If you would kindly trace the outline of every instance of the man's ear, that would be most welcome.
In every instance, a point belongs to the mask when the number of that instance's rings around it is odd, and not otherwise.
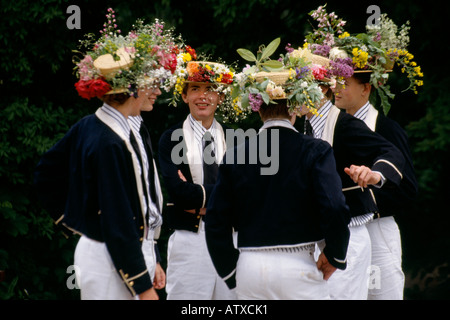
[[[366,95],[369,96],[371,92],[372,86],[370,83],[364,83],[363,86],[364,84],[364,88],[363,92],[365,96]]]
[[[187,94],[183,92],[182,92],[181,96],[183,100],[186,104],[189,104],[189,99],[188,101]]]

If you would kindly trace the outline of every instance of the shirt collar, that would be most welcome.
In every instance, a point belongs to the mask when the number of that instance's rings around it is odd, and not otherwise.
[[[122,129],[125,136],[129,138],[131,129],[130,125],[126,118],[116,109],[105,103],[104,103],[102,107],[101,107],[103,111],[111,117],[119,126]]]
[[[131,126],[136,133],[139,133],[140,131],[141,125],[143,121],[143,120],[140,114],[139,116],[132,116],[128,117],[128,120]]]
[[[369,103],[371,102],[368,102],[358,110],[353,116],[363,121],[365,121],[366,118],[371,104]]]
[[[260,128],[259,132],[260,132],[265,129],[272,127],[283,127],[294,130],[294,131],[298,132],[288,119],[269,119],[265,121],[262,127]]]
[[[214,118],[211,126],[208,130],[202,126],[201,122],[196,120],[192,115],[193,114],[189,114],[189,120],[192,130],[193,128],[195,138],[197,142],[203,144],[203,138],[204,134],[208,131],[210,132],[214,140],[216,140],[216,121]]]
[[[309,120],[310,123],[313,129],[314,137],[319,139],[323,136],[322,135],[328,115],[332,105],[331,101],[327,101],[319,110],[319,113],[312,116]]]

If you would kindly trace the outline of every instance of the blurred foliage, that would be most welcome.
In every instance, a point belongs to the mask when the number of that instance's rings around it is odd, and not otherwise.
[[[307,13],[326,2],[312,1],[306,3],[294,0],[220,0],[186,1],[173,0],[87,1],[42,0],[33,2],[22,0],[11,1],[1,0],[2,18],[0,26],[0,87],[2,97],[0,104],[0,270],[5,270],[5,280],[0,283],[0,299],[78,299],[79,292],[67,288],[68,268],[73,262],[73,252],[77,238],[67,238],[56,228],[47,213],[41,209],[36,199],[32,183],[33,171],[41,155],[55,143],[81,117],[95,111],[100,101],[86,101],[77,96],[73,86],[76,81],[73,71],[72,56],[84,34],[91,32],[98,34],[104,22],[107,8],[112,6],[117,14],[119,28],[126,32],[138,17],[148,22],[157,17],[163,20],[186,40],[187,44],[215,59],[219,59],[245,67],[235,49],[244,48],[254,52],[259,45],[277,37],[281,37],[280,53],[289,42],[294,46],[302,45],[304,36],[311,28]],[[440,30],[446,30],[446,12],[438,7],[408,0],[389,1],[376,1],[378,6],[400,25],[410,19],[411,25],[409,49],[424,72],[424,86],[419,95],[401,92],[408,83],[394,72],[390,78],[391,89],[396,94],[389,116],[401,124],[408,132],[420,189],[417,199],[408,215],[396,217],[402,233],[403,249],[403,266],[407,277],[405,299],[444,299],[450,297],[448,276],[450,239],[447,235],[450,219],[445,201],[449,197],[450,119],[448,65],[437,60],[433,50],[438,50]],[[157,153],[159,136],[169,127],[184,119],[188,111],[186,106],[168,107],[165,94],[158,101],[154,111],[143,116],[151,130],[154,147]],[[334,11],[347,22],[347,30],[352,33],[362,31],[368,17],[365,9],[374,2],[363,1],[355,2],[344,0],[327,4],[329,12]],[[81,30],[66,28],[67,6],[77,4],[81,10]],[[231,127],[256,128],[261,124],[258,117],[254,116]],[[169,230],[164,229],[159,244],[164,261]]]

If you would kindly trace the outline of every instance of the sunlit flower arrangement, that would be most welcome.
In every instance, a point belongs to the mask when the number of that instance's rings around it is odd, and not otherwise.
[[[413,57],[406,49],[409,43],[409,22],[398,28],[396,24],[384,14],[381,15],[379,23],[373,26],[366,26],[366,32],[352,35],[344,30],[345,22],[334,13],[328,14],[325,10],[326,5],[310,12],[310,16],[318,22],[318,28],[306,36],[305,45],[315,54],[327,57],[331,60],[329,73],[338,83],[345,84],[345,78],[351,77],[356,72],[370,72],[370,82],[378,93],[383,110],[387,114],[390,108],[389,99],[393,99],[394,95],[390,91],[387,81],[395,63],[401,67],[402,72],[406,73],[411,85],[405,91],[411,89],[417,94],[417,87],[423,86],[423,74],[416,62],[412,61]]]
[[[273,104],[277,104],[277,100],[282,99],[286,99],[290,114],[296,113],[303,107],[309,108],[313,113],[317,113],[316,105],[324,97],[315,76],[323,80],[327,71],[318,67],[314,69],[307,61],[303,55],[308,54],[300,50],[295,50],[288,45],[286,48],[287,53],[283,55],[277,60],[272,60],[269,58],[276,50],[280,43],[279,37],[266,46],[260,46],[257,56],[246,49],[238,49],[238,53],[246,60],[253,63],[253,65],[247,65],[240,73],[236,74],[236,79],[232,92],[236,108],[246,115],[258,111],[263,103],[268,105]]]
[[[181,98],[182,93],[187,83],[192,82],[211,83],[213,85],[211,89],[223,95],[223,100],[217,111],[218,116],[225,122],[236,122],[241,120],[240,117],[241,112],[235,109],[230,95],[231,91],[230,86],[234,83],[235,72],[233,67],[221,62],[210,62],[205,55],[196,52],[196,50],[189,46],[183,46],[179,51],[177,58],[177,67],[175,71],[175,83],[173,93],[169,105],[176,107]]]
[[[76,51],[84,57],[75,62],[75,70],[79,81],[74,85],[82,98],[90,99],[94,97],[100,97],[108,93],[127,93],[135,97],[139,88],[158,86],[166,91],[170,90],[174,83],[174,75],[177,63],[176,54],[179,40],[173,36],[173,30],[164,28],[164,22],[157,19],[151,24],[144,24],[143,20],[137,20],[129,34],[124,36],[117,27],[114,10],[110,7],[106,16],[107,21],[104,25],[104,29],[100,31],[101,37],[95,40],[95,35],[87,34],[85,40],[80,41],[80,47],[83,51]],[[109,59],[109,63],[113,66],[114,72],[106,72],[96,67],[96,62],[98,58]],[[94,91],[93,84],[103,89]]]
[[[414,55],[407,51],[410,40],[409,35],[410,25],[409,20],[399,28],[386,14],[381,14],[379,23],[373,26],[366,26],[367,33],[372,36],[373,40],[379,42],[380,46],[385,50],[390,60],[401,68],[402,73],[406,73],[410,83],[409,87],[404,90],[405,91],[412,89],[416,95],[418,92],[418,87],[423,86],[423,73],[420,68],[414,60]]]

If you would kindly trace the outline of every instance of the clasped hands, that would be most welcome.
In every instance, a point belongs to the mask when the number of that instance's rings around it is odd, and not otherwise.
[[[187,182],[187,180],[184,176],[180,170],[178,170],[178,174],[180,178],[183,182]],[[205,215],[206,213],[206,208],[200,208],[200,210],[198,212],[199,215]],[[197,214],[196,210],[195,209],[192,209],[188,210],[183,210],[189,213],[196,214]]]

